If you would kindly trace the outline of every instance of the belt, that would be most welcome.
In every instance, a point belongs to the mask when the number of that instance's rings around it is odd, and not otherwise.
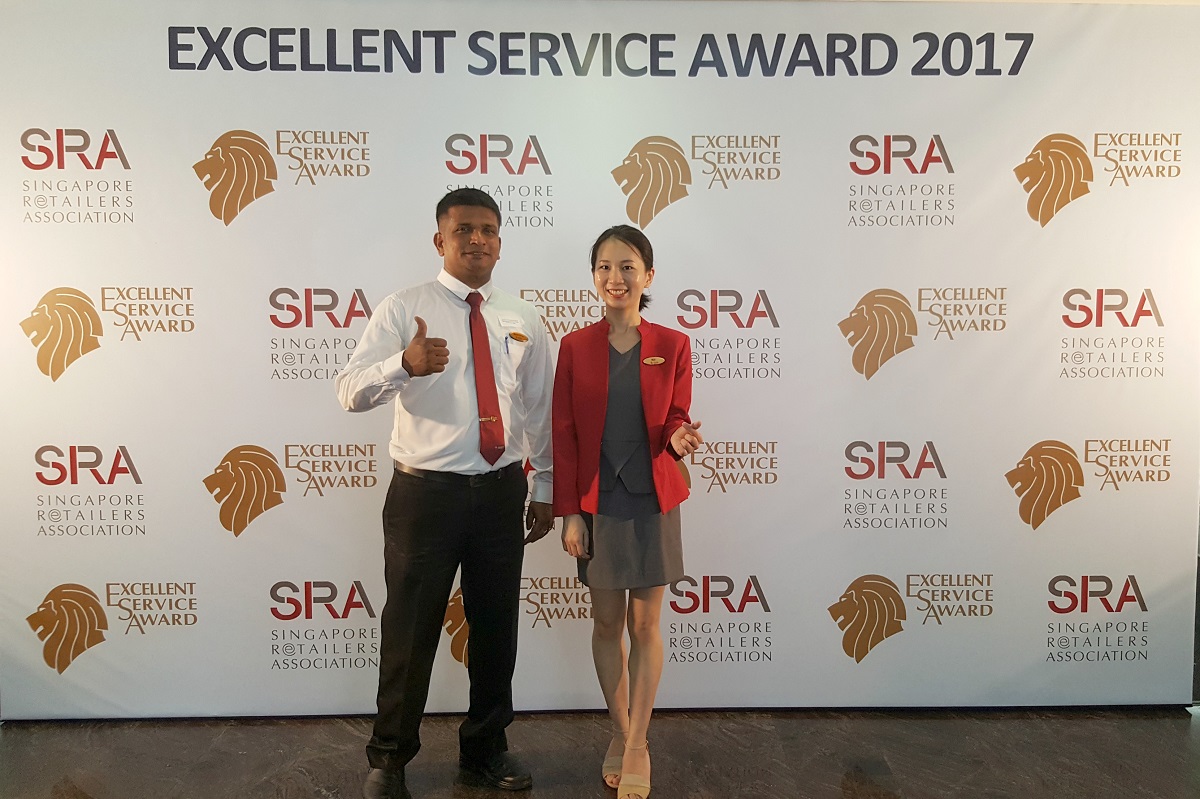
[[[445,484],[468,487],[476,487],[486,485],[523,472],[522,464],[518,461],[494,471],[473,475],[419,469],[394,461],[395,470],[418,478]]]

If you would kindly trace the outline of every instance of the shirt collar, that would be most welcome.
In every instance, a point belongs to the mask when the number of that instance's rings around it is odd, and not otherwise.
[[[482,296],[485,303],[488,301],[493,290],[493,285],[491,281],[476,289],[470,287],[453,276],[447,271],[443,269],[438,276],[437,280],[445,287],[461,300],[465,303],[468,295],[473,291],[478,291]]]

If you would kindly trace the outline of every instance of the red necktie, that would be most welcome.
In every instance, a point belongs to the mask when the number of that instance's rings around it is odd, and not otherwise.
[[[466,298],[471,308],[469,319],[480,427],[480,453],[489,464],[494,464],[505,451],[505,437],[496,386],[487,329],[479,307],[484,299],[479,292],[473,291]]]

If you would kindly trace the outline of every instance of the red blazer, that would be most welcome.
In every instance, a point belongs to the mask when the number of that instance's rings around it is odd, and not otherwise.
[[[562,338],[553,389],[553,433],[554,515],[559,516],[598,511],[601,442],[607,406],[610,326],[605,319]],[[674,431],[689,420],[692,376],[690,342],[686,334],[642,320],[638,329],[641,335],[641,358],[640,375],[642,402],[649,442],[653,478],[660,507],[664,513],[679,505],[690,493],[676,462],[679,457],[668,444]]]

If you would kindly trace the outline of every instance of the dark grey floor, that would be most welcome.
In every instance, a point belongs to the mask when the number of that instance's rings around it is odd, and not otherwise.
[[[973,799],[1102,798],[1171,799],[1200,796],[1200,719],[1182,708],[1131,708],[979,711],[832,711],[664,712],[656,714],[651,733],[653,798],[836,797],[843,799],[934,799],[966,797]],[[126,721],[122,722],[9,722],[0,726],[0,797],[7,799],[139,799],[143,797],[219,799],[358,797],[365,768],[363,745],[369,733],[369,718]],[[458,781],[456,750],[458,716],[429,716],[423,726],[424,748],[407,770],[414,799],[522,799],[615,798],[599,779],[599,766],[607,739],[607,720],[600,714],[521,714],[510,728],[510,744],[532,767],[536,787],[520,795],[471,787]]]

